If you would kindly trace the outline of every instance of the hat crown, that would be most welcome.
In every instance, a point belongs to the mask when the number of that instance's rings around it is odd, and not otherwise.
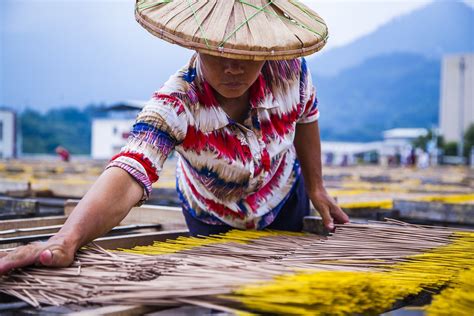
[[[144,0],[136,0],[135,15],[138,22],[153,35],[173,43],[208,54],[231,58],[253,60],[289,59],[311,54],[321,49],[327,41],[328,33],[327,26],[321,17],[303,4],[294,0]]]

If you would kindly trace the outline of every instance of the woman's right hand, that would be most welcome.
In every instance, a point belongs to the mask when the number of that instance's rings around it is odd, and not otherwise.
[[[75,253],[80,247],[105,234],[118,224],[127,215],[130,210],[143,196],[143,188],[132,176],[122,169],[114,167],[105,170],[72,212],[59,232],[44,243],[34,243],[20,247],[5,255],[0,254],[0,275],[6,274],[13,269],[33,265],[56,267],[66,267],[73,263]]]
[[[76,249],[66,244],[63,239],[53,237],[46,242],[38,242],[19,247],[8,253],[0,253],[0,275],[3,275],[14,269],[32,265],[55,267],[67,267],[73,262]]]

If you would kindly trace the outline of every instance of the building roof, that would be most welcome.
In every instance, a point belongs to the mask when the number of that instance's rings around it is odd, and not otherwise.
[[[1,106],[0,107],[0,111],[2,112],[6,112],[15,114],[16,113],[13,109]]]
[[[382,147],[382,142],[369,142],[365,143],[351,142],[334,142],[322,141],[321,146],[323,152],[331,152],[335,154],[359,154],[368,152],[377,151]]]
[[[127,100],[129,101],[124,101],[116,103],[107,107],[106,107],[105,111],[123,111],[140,110],[143,108],[146,102],[145,101],[131,100]]]
[[[394,128],[396,129],[392,129],[384,131],[383,134],[384,139],[403,138],[413,139],[418,138],[418,137],[427,135],[428,131],[427,129],[423,128]]]

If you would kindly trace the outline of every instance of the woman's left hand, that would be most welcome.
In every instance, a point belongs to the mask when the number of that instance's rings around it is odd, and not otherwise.
[[[349,217],[344,212],[337,204],[335,200],[330,196],[324,187],[318,189],[313,192],[309,193],[309,197],[312,202],[314,207],[318,211],[322,218],[325,227],[330,231],[334,231],[334,223],[342,224],[349,222]]]

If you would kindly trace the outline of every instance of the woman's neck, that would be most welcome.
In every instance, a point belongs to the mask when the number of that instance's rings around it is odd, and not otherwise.
[[[219,103],[221,107],[231,119],[237,122],[242,123],[247,118],[249,109],[249,91],[247,90],[243,95],[237,98],[226,98],[222,96],[216,92],[216,98]]]

